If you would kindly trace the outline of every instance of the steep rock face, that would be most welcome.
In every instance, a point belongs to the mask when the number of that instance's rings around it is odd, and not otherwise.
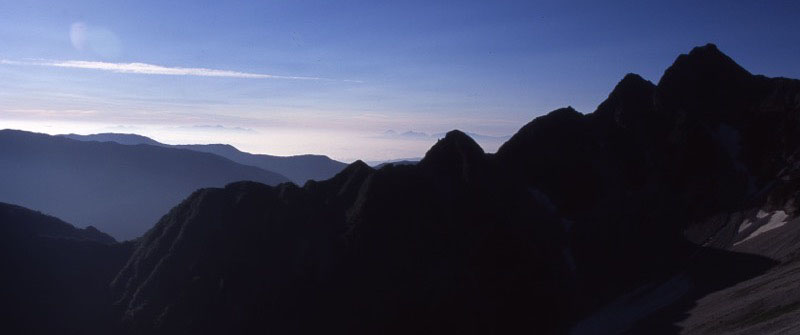
[[[109,282],[131,254],[133,243],[118,244],[113,238],[91,227],[78,229],[58,219],[14,205],[0,203],[0,268],[3,274],[0,278],[0,307],[3,322],[2,328],[5,333],[26,334],[102,334],[110,329],[112,320],[107,313],[111,298],[106,289]]]
[[[176,208],[143,237],[139,249],[113,282],[125,330],[135,333],[238,332],[275,332],[392,333],[429,332],[492,333],[523,329],[555,330],[564,320],[571,283],[568,256],[563,249],[563,228],[535,198],[503,177],[476,143],[461,132],[450,133],[434,147],[419,166],[389,166],[377,171],[358,161],[329,181],[308,183],[303,189],[286,184],[276,188],[248,183],[232,184],[223,189],[200,190]],[[528,313],[539,313],[546,321],[533,326],[526,322]]]
[[[296,304],[302,300],[303,289],[313,290],[314,275],[306,270],[325,266],[325,244],[332,242],[315,237],[324,235],[325,224],[334,224],[332,218],[320,216],[323,205],[316,202],[302,205],[298,199],[304,196],[290,183],[273,190],[261,184],[241,183],[224,188],[199,191],[170,213],[142,238],[142,245],[113,282],[111,287],[122,293],[117,303],[125,307],[125,318],[130,320],[134,331],[171,333],[188,332],[244,331],[257,322],[264,313],[290,324],[266,324],[264,330],[281,332],[290,330],[292,324],[298,322]]]
[[[541,200],[516,184],[470,139],[459,132],[451,132],[431,149],[417,166],[388,166],[373,174],[356,208],[357,216],[352,219],[345,278],[361,278],[355,283],[349,281],[358,298],[356,309],[362,317],[353,321],[356,328],[368,332],[414,333],[504,333],[522,330],[554,331],[565,321],[563,317],[569,305],[572,285],[569,250],[564,249],[564,229]],[[527,324],[528,315],[538,315],[536,325]]]
[[[774,198],[776,187],[788,183],[784,180],[799,144],[798,139],[798,81],[751,75],[712,45],[706,45],[679,57],[656,86],[634,75],[627,75],[594,113],[582,115],[568,109],[555,111],[526,125],[498,151],[497,158],[517,173],[526,184],[548,195],[561,216],[575,223],[571,234],[578,272],[583,279],[580,300],[586,310],[636,286],[679,271],[694,273],[689,283],[698,288],[710,280],[719,283],[714,274],[697,272],[686,265],[718,258],[702,251],[700,255],[685,243],[685,238],[696,244],[727,248],[742,238],[735,233],[746,216],[737,214]],[[754,263],[753,269],[764,268]]]
[[[357,162],[331,180],[320,183],[310,182],[304,190],[290,183],[273,188],[260,184],[243,182],[229,185],[223,189],[207,189],[198,191],[173,210],[142,238],[141,245],[112,283],[112,287],[118,294],[117,306],[123,311],[124,330],[136,333],[204,333],[264,331],[282,333],[296,332],[303,327],[316,327],[324,314],[321,305],[332,291],[325,288],[343,249],[343,236],[347,228],[345,206],[353,201],[371,169],[362,162]]]

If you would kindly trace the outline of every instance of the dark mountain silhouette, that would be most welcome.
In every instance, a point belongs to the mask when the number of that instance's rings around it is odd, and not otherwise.
[[[486,154],[472,138],[459,131],[448,132],[416,165],[388,165],[376,170],[358,161],[326,181],[269,186],[249,181],[198,190],[172,210],[134,244],[134,251],[107,286],[112,302],[98,324],[87,323],[87,332],[99,329],[121,334],[216,334],[220,333],[339,334],[501,334],[534,333],[538,334],[785,333],[796,330],[800,294],[794,291],[800,254],[800,219],[796,218],[800,167],[796,153],[800,145],[800,80],[753,76],[711,44],[680,56],[655,85],[634,74],[626,75],[594,113],[582,114],[569,107],[556,110],[527,124],[494,154]]]
[[[316,333],[324,331],[338,333],[412,333],[430,328],[466,332],[504,332],[524,326],[523,313],[541,313],[551,323],[538,325],[546,329],[555,327],[561,315],[559,292],[566,294],[569,282],[561,281],[568,271],[559,248],[560,223],[501,175],[478,145],[463,133],[454,131],[434,146],[418,166],[390,166],[377,171],[358,161],[329,181],[307,183],[302,189],[287,183],[275,188],[252,183],[235,183],[223,189],[200,190],[167,215],[145,236],[129,262],[112,284],[127,327],[135,333],[234,332]],[[539,301],[533,310],[527,307],[530,301]]]
[[[0,203],[0,268],[3,274],[0,278],[0,309],[3,332],[7,334],[75,334],[100,333],[99,329],[108,329],[113,319],[109,314],[110,296],[107,289],[109,282],[129,257],[134,247],[133,243],[118,243],[111,237],[91,227],[78,229],[58,219],[14,205]]]
[[[376,161],[366,162],[375,169],[379,169],[387,165],[413,165],[418,163],[422,158],[418,157],[416,158],[406,158],[396,159],[385,161]],[[443,138],[446,135],[442,135]]]
[[[225,144],[189,145],[169,145],[161,143],[144,136],[132,134],[103,133],[90,135],[82,135],[70,134],[61,136],[83,141],[115,142],[128,145],[145,144],[185,149],[202,152],[212,153],[241,164],[258,167],[268,171],[273,171],[286,177],[298,185],[302,185],[309,180],[324,180],[332,177],[348,165],[323,155],[313,155],[277,156],[261,154],[254,154],[243,152],[233,146]]]
[[[283,176],[254,167],[242,165],[215,155],[186,150],[145,145],[125,145],[109,142],[83,142],[56,136],[9,130],[1,130],[0,138],[0,201],[18,204],[58,216],[81,226],[92,225],[120,239],[129,239],[138,237],[171,208],[198,188],[224,185],[238,180],[251,180],[274,185],[288,180]]]
[[[148,145],[165,146],[165,145],[148,137],[135,134],[113,133],[100,133],[96,134],[85,135],[73,134],[58,135],[60,136],[76,140],[83,141],[111,142],[115,142],[121,144],[129,145],[148,144]]]

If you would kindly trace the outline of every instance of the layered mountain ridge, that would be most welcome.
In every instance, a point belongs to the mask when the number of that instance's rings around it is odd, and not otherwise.
[[[789,289],[796,278],[800,221],[796,218],[799,168],[796,153],[800,147],[800,81],[751,75],[710,43],[679,57],[656,85],[634,74],[626,75],[594,113],[582,114],[567,106],[527,123],[494,154],[486,154],[476,142],[460,131],[449,132],[415,165],[388,165],[375,170],[358,160],[329,180],[271,186],[246,181],[197,191],[172,210],[133,245],[134,250],[109,281],[110,321],[94,329],[131,334],[302,333],[482,334],[533,333],[555,334],[672,333],[772,333],[795,331],[800,295]]]
[[[240,164],[212,154],[148,145],[123,145],[111,142],[83,142],[61,137],[13,130],[0,130],[0,201],[12,203],[45,212],[81,226],[94,226],[120,240],[137,238],[173,206],[198,188],[220,186],[239,180],[251,180],[273,185],[289,181],[285,177],[269,171]]]
[[[68,138],[83,141],[113,142],[130,145],[144,144],[165,147],[184,149],[215,154],[241,164],[258,167],[267,171],[272,171],[281,175],[298,185],[302,185],[309,180],[324,180],[330,178],[343,169],[347,164],[332,159],[327,156],[310,154],[289,156],[277,156],[262,154],[254,154],[243,152],[230,144],[204,144],[172,145],[164,144],[147,137],[134,134],[100,133],[101,134],[83,135],[72,134],[60,135]]]

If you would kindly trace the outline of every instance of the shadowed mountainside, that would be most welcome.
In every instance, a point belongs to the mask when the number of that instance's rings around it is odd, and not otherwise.
[[[0,308],[3,332],[9,334],[85,334],[108,328],[113,320],[109,315],[111,299],[107,288],[110,281],[132,253],[134,245],[130,242],[119,244],[111,237],[91,227],[78,229],[58,219],[14,205],[0,203],[0,267],[3,271],[0,281]]]
[[[93,225],[119,239],[131,239],[140,236],[172,207],[198,188],[217,186],[240,180],[250,180],[274,185],[288,180],[280,175],[254,167],[242,165],[212,154],[146,145],[125,145],[109,142],[83,142],[60,137],[13,130],[0,130],[0,201],[13,203],[45,212],[82,226]]]
[[[553,329],[564,314],[559,293],[568,294],[569,282],[561,281],[569,271],[561,256],[558,222],[495,169],[478,145],[463,133],[451,132],[431,149],[419,166],[392,166],[376,171],[358,161],[329,181],[308,183],[303,189],[287,183],[276,188],[250,183],[233,184],[223,189],[199,190],[144,236],[133,257],[112,283],[128,327],[136,333],[235,332],[315,333],[323,331],[337,333],[414,333],[427,328],[466,332],[507,332],[525,326],[524,312],[548,315],[549,324],[539,324],[544,329]],[[529,301],[539,301],[542,305],[530,306]],[[194,264],[187,272],[183,264]]]

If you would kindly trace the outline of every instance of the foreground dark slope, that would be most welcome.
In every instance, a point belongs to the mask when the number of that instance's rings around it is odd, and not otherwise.
[[[61,136],[73,139],[85,141],[115,142],[128,145],[145,144],[184,149],[215,154],[241,164],[258,167],[268,171],[273,171],[286,177],[298,185],[302,185],[309,180],[325,180],[332,177],[344,169],[348,165],[323,155],[313,155],[277,156],[261,154],[254,154],[243,152],[230,145],[224,144],[170,145],[161,143],[147,137],[132,134],[102,133],[100,134],[84,135],[70,134]]]
[[[92,225],[120,239],[132,239],[140,236],[173,206],[200,187],[222,186],[228,183],[241,180],[250,180],[274,185],[288,180],[277,174],[253,167],[241,165],[215,155],[184,150],[144,145],[124,145],[108,142],[82,142],[56,136],[0,129],[0,200],[43,211],[81,226]]]
[[[513,331],[596,333],[640,332],[644,329],[678,332],[671,324],[680,320],[698,298],[764,272],[776,263],[768,258],[718,250],[733,247],[733,236],[722,239],[720,217],[748,208],[775,187],[797,144],[798,81],[753,76],[709,44],[679,57],[657,86],[635,75],[627,75],[594,114],[582,115],[569,108],[556,111],[527,125],[494,155],[487,155],[465,134],[453,131],[431,149],[417,166],[390,166],[374,171],[357,162],[334,179],[300,188],[284,185],[278,189],[243,183],[198,192],[162,220],[149,234],[113,284],[126,328],[136,333],[164,333],[274,330],[280,332],[507,333]]]
[[[108,328],[113,320],[109,315],[110,296],[107,288],[109,282],[130,256],[133,249],[133,243],[118,244],[114,239],[92,227],[78,229],[60,220],[18,206],[0,203],[0,294],[0,318],[4,334],[86,334]]]

